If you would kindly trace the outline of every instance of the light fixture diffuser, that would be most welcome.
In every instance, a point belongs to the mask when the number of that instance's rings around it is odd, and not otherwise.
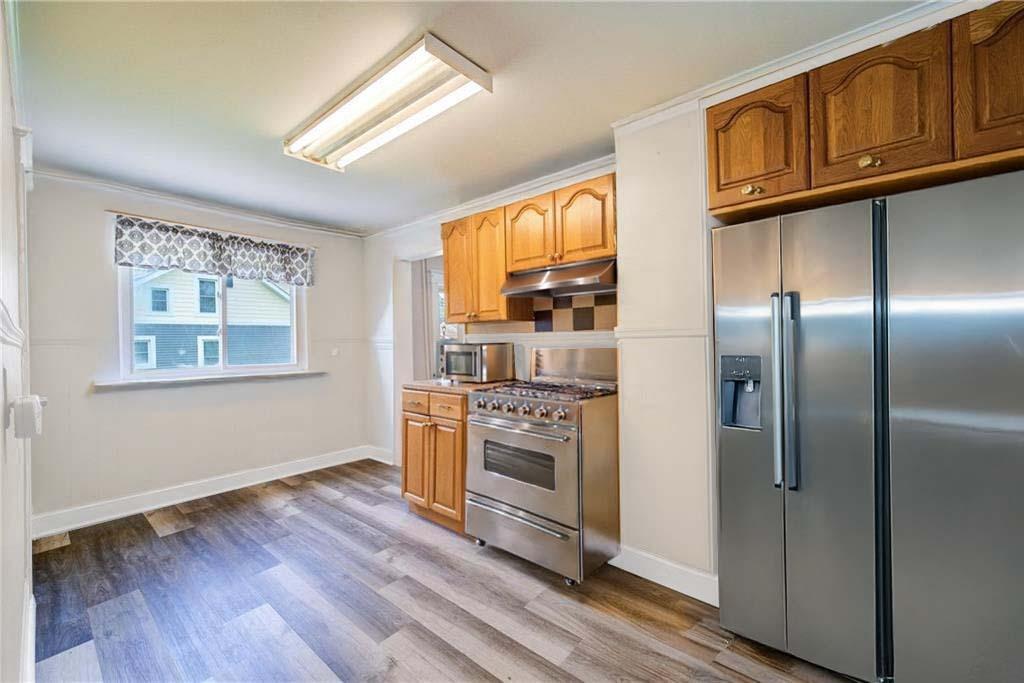
[[[348,165],[479,92],[492,90],[491,75],[434,36],[428,33],[413,46],[362,84],[345,92],[311,117],[284,140],[284,154],[340,171]]]

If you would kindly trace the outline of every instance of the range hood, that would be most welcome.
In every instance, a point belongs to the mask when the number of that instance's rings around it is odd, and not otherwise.
[[[555,297],[614,292],[616,288],[616,262],[613,258],[560,266],[512,274],[501,287],[501,294],[507,297]]]

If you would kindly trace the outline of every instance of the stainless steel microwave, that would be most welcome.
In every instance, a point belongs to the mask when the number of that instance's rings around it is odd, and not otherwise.
[[[441,378],[462,382],[481,383],[514,379],[515,373],[513,343],[465,343],[442,340],[438,342],[438,366]]]

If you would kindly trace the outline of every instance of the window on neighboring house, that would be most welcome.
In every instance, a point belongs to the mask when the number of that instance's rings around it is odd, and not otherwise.
[[[134,366],[138,369],[148,369],[156,367],[156,340],[154,336],[134,336],[133,341],[133,356]]]
[[[198,362],[200,367],[216,366],[220,365],[220,338],[216,336],[200,336],[196,339],[198,344],[197,351]]]
[[[218,284],[218,280],[214,279],[200,278],[198,281],[198,309],[200,313],[217,313]]]
[[[225,277],[201,276],[179,270],[153,270],[123,267],[124,306],[130,307],[132,343],[130,372],[180,375],[243,372],[257,366],[273,369],[296,369],[300,365],[297,336],[306,333],[296,325],[301,297],[296,296],[299,287],[267,281]],[[170,300],[184,301],[197,300],[197,307],[183,306],[169,307]]]
[[[168,290],[164,288],[154,288],[150,290],[150,309],[154,312],[168,312]]]

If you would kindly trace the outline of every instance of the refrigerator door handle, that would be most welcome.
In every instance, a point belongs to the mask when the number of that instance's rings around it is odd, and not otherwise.
[[[779,294],[773,293],[770,298],[771,317],[772,367],[773,445],[773,483],[776,488],[781,488],[784,480],[783,471],[783,441],[784,417],[782,333],[781,306]]]
[[[783,358],[784,380],[783,385],[785,420],[784,450],[785,454],[785,481],[789,490],[799,490],[799,479],[796,406],[795,389],[795,344],[796,318],[798,314],[798,294],[793,291],[783,294],[782,314],[784,330],[783,349]]]

